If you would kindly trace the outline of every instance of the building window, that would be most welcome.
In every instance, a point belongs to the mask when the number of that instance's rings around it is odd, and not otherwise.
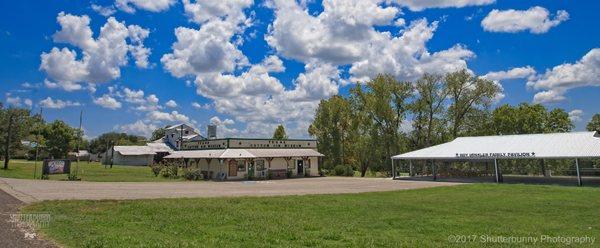
[[[265,160],[256,160],[256,165],[257,171],[260,171],[265,170]]]
[[[238,160],[237,163],[238,171],[246,171],[246,165],[244,160]]]

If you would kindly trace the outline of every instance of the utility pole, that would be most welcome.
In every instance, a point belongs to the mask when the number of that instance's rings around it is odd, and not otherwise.
[[[5,154],[4,160],[5,158],[3,170],[4,169],[8,169],[8,165],[10,157],[10,149],[11,137],[13,122],[14,117],[12,112],[8,108],[9,116],[9,121],[6,136],[5,152],[4,156]]]

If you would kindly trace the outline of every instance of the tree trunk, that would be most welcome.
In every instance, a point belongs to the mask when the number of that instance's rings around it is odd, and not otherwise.
[[[366,170],[367,172],[369,166],[369,162],[367,161],[366,163],[365,161],[361,167],[361,177],[365,177],[366,173]]]
[[[8,169],[8,165],[10,157],[10,150],[11,136],[13,121],[13,117],[12,112],[9,116],[9,121],[6,136],[5,152],[4,156],[5,162],[4,160],[4,165],[3,169]]]

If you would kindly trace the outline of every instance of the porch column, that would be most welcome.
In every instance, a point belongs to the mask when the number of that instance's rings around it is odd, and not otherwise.
[[[575,160],[576,170],[578,182],[578,186],[582,186],[582,181],[580,173],[580,167],[579,169],[578,159],[576,158]]]
[[[290,171],[289,166],[289,162],[291,159],[291,157],[284,157],[284,158],[286,162],[286,174],[287,176],[287,171]],[[291,172],[293,175],[293,170]]]
[[[199,163],[200,159],[198,158],[194,158],[194,161],[197,169],[200,169]]]

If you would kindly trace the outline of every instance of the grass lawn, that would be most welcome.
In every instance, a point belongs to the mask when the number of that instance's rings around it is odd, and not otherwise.
[[[146,166],[126,166],[114,165],[113,168],[106,168],[101,164],[97,162],[79,162],[78,175],[81,180],[86,181],[111,182],[131,182],[154,181],[172,181],[175,180],[161,177],[162,176],[154,177],[150,168]],[[34,170],[35,166],[33,161],[21,160],[10,160],[9,166],[8,170],[0,169],[0,177],[28,179],[33,179]],[[67,175],[50,175],[50,180],[67,180]],[[41,175],[42,162],[38,160],[36,176],[39,179]],[[77,167],[77,162],[71,162],[71,169],[73,172]]]
[[[473,184],[459,186],[388,192],[335,195],[225,198],[169,199],[117,201],[54,201],[38,203],[24,207],[23,213],[48,213],[52,216],[49,225],[41,229],[44,235],[66,246],[115,247],[141,246],[150,247],[251,246],[329,246],[346,247],[350,246],[389,247],[411,246],[428,247],[453,246],[505,246],[510,244],[480,242],[480,235],[499,236],[586,236],[596,238],[596,245],[600,240],[600,215],[597,210],[600,205],[600,188],[524,185]],[[450,235],[477,235],[475,242],[455,243],[448,241]],[[542,243],[543,246],[563,246],[556,243]]]

